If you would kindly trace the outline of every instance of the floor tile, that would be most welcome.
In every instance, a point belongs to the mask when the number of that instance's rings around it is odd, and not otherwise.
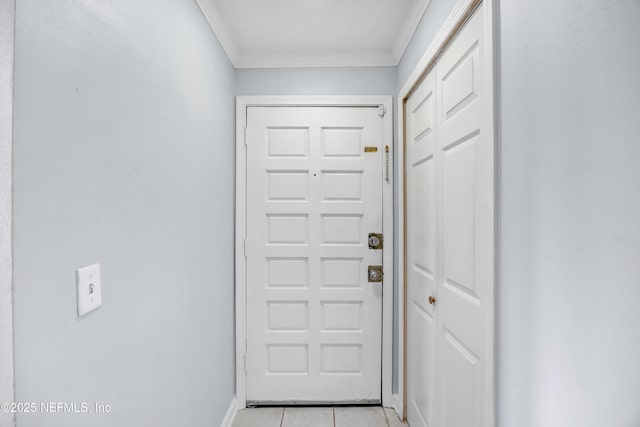
[[[385,414],[386,415],[389,426],[390,427],[409,427],[408,423],[400,421],[400,420],[397,414],[394,409],[388,408],[384,408]]]
[[[385,415],[381,407],[334,407],[335,415],[335,427],[386,427],[388,426]]]
[[[297,408],[285,408],[282,427],[334,427],[333,414],[333,408],[329,407],[299,407]]]
[[[276,408],[269,407],[265,408],[249,408],[238,412],[235,417],[232,427],[280,427],[281,425],[283,413],[283,408]]]

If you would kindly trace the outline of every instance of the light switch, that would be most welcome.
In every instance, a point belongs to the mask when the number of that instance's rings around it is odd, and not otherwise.
[[[101,304],[101,287],[100,264],[95,264],[77,270],[77,294],[78,316],[81,316],[98,308]]]

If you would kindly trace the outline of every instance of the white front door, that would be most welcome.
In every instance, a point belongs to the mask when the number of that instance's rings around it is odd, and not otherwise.
[[[490,97],[484,82],[485,62],[483,32],[483,14],[481,5],[442,55],[434,67],[406,102],[407,231],[408,337],[407,349],[408,365],[408,421],[414,427],[488,427],[491,377],[492,331],[493,284],[491,280],[493,253],[493,140],[485,111],[491,108]]]
[[[368,282],[369,266],[382,266],[382,250],[369,249],[369,233],[382,233],[382,120],[376,107],[247,107],[247,240],[246,244],[247,286],[247,340],[246,353],[247,403],[362,402],[381,402],[381,358],[382,282]]]

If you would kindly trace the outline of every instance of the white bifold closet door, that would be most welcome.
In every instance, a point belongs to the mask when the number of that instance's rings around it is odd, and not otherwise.
[[[491,361],[486,358],[492,339],[487,320],[493,305],[491,301],[493,284],[489,282],[493,247],[493,136],[487,130],[485,108],[492,108],[484,84],[484,65],[483,14],[481,5],[406,102],[405,113],[406,120],[407,248],[407,366],[408,420],[412,427],[486,427],[487,379]]]
[[[368,248],[368,233],[382,233],[382,118],[375,107],[248,107],[247,119],[247,401],[251,403],[379,403],[381,399],[381,368],[382,282],[368,282],[368,267],[382,265],[382,251]]]

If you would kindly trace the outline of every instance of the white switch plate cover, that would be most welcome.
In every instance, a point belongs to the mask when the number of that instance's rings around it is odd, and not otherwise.
[[[77,294],[78,316],[81,316],[98,308],[102,304],[101,290],[100,263],[78,269],[77,270]]]

